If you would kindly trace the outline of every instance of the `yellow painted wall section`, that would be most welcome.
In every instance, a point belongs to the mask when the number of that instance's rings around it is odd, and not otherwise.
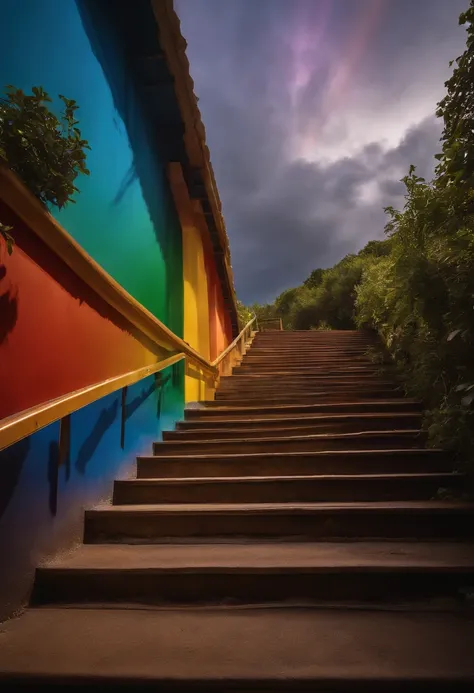
[[[202,236],[184,178],[180,164],[173,161],[168,167],[168,175],[175,203],[179,216],[182,233],[183,262],[184,308],[184,320],[183,339],[203,357],[210,361],[209,310],[208,285]],[[187,363],[186,367],[185,388],[185,402],[193,402],[213,398],[212,382],[193,366]]]
[[[204,357],[210,360],[209,323],[209,312],[208,289],[203,246],[200,231],[193,222],[183,227],[183,270],[184,292],[184,340]],[[196,372],[194,367],[188,366],[186,371],[185,390],[185,402],[205,400],[209,395],[208,387],[200,374]]]

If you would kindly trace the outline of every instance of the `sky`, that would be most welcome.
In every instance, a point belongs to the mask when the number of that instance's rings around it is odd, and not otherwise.
[[[434,116],[437,102],[445,95],[444,83],[451,73],[448,62],[464,52],[466,29],[458,25],[459,14],[467,8],[470,0],[175,0],[201,111],[228,232],[237,295],[245,304],[270,302],[285,289],[301,284],[314,268],[331,266],[347,254],[359,251],[370,239],[382,239],[385,220],[384,206],[403,207],[403,186],[399,181],[413,163],[420,175],[431,178],[443,123]]]

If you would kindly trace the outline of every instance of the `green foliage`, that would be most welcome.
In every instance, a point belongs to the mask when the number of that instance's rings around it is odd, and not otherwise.
[[[442,136],[442,153],[436,156],[440,161],[436,174],[443,184],[452,183],[462,186],[472,187],[474,180],[474,29],[474,2],[471,0],[470,5],[466,12],[460,14],[459,25],[467,25],[467,40],[465,52],[450,64],[456,66],[451,77],[445,84],[448,93],[438,105],[437,115],[444,119],[444,128]]]
[[[307,288],[311,289],[316,288],[321,284],[324,274],[324,270],[319,268],[312,271],[309,277],[304,281],[303,285]]]
[[[371,241],[356,255],[348,255],[331,269],[315,269],[301,286],[285,290],[275,299],[274,303],[262,305],[254,304],[251,308],[259,320],[281,318],[285,329],[305,330],[316,329],[351,329],[355,327],[355,310],[356,288],[361,279],[364,268],[376,258],[385,257],[390,253],[391,239],[381,241]]]
[[[0,100],[0,160],[22,179],[28,189],[43,205],[61,208],[69,202],[74,202],[73,196],[78,190],[73,183],[79,174],[88,175],[85,150],[89,148],[88,142],[82,138],[75,115],[78,107],[75,101],[59,95],[60,99],[63,103],[63,110],[59,118],[50,111],[46,104],[51,103],[51,97],[40,87],[33,87],[31,96],[10,85],[6,87],[6,99]],[[1,226],[0,232],[11,253],[12,240],[5,226]]]
[[[261,304],[255,303],[250,306],[249,310],[257,316],[257,321],[272,319],[277,318],[274,304]]]
[[[237,308],[239,327],[241,331],[248,323],[252,319],[253,315],[252,311],[244,305],[241,301],[237,300]]]
[[[315,270],[299,289],[291,290],[296,292],[289,314],[288,323],[295,329],[351,329],[355,327],[355,310],[356,288],[360,281],[365,267],[371,263],[374,258],[386,256],[390,251],[390,241],[372,241],[356,255],[349,255],[344,258],[332,268],[325,270]]]
[[[393,243],[390,238],[382,241],[369,241],[364,248],[357,254],[361,257],[385,257],[389,256],[392,250]]]
[[[389,221],[386,228],[392,244],[390,256],[376,258],[364,269],[363,278],[357,289],[357,321],[360,326],[369,326],[378,330],[404,377],[408,393],[423,400],[427,409],[426,425],[433,443],[457,449],[466,457],[471,457],[474,450],[474,361],[472,357],[474,342],[474,216],[465,211],[466,188],[443,182],[444,172],[429,184],[416,175],[415,167],[411,167],[408,175],[403,179],[406,187],[406,202],[403,211],[388,209]]]

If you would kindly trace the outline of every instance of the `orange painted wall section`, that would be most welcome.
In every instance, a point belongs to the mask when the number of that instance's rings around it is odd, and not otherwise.
[[[0,338],[0,419],[64,394],[113,376],[156,362],[157,357],[132,335],[129,327],[119,315],[97,296],[29,230],[17,219],[12,219],[8,209],[0,207],[0,217],[5,224],[9,216],[15,227],[16,244],[12,255],[8,256],[3,245],[0,260],[0,312],[2,316]]]

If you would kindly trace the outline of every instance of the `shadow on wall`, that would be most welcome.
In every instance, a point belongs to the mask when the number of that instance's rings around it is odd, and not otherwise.
[[[82,475],[84,475],[88,464],[93,458],[106,431],[113,425],[116,420],[119,409],[119,401],[116,399],[111,405],[102,409],[89,434],[84,440],[81,445],[74,464],[75,469]]]
[[[1,472],[0,495],[0,520],[1,520],[14,494],[21,475],[24,463],[30,451],[30,438],[26,438],[7,450],[0,451],[0,466]]]
[[[6,291],[0,292],[0,345],[5,341],[14,328],[18,317],[18,295],[17,291],[9,288]],[[7,269],[4,264],[0,264],[0,282],[7,276]]]
[[[115,206],[119,206],[126,194],[128,189],[134,184],[138,177],[135,166],[135,161],[133,161],[128,171],[125,175],[123,180],[116,194],[112,204]],[[148,210],[149,209],[148,202],[147,203]]]
[[[133,156],[132,166],[124,175],[122,182],[110,204],[114,206],[120,205],[130,187],[138,180],[164,261],[167,291],[167,315],[161,318],[178,337],[183,335],[181,232],[166,174],[165,163],[170,160],[166,148],[170,138],[168,133],[160,132],[160,128],[152,128],[150,114],[141,93],[146,87],[139,84],[139,79],[128,44],[133,29],[127,22],[130,12],[130,2],[121,0],[75,0],[79,13],[93,52],[101,67],[111,90],[115,107],[125,126]],[[153,44],[150,50],[157,52],[157,33],[154,18],[149,0],[135,0],[132,11],[134,18],[141,16],[140,30],[142,34],[139,52],[147,50],[145,44]],[[179,111],[172,110],[172,117],[180,120]]]

